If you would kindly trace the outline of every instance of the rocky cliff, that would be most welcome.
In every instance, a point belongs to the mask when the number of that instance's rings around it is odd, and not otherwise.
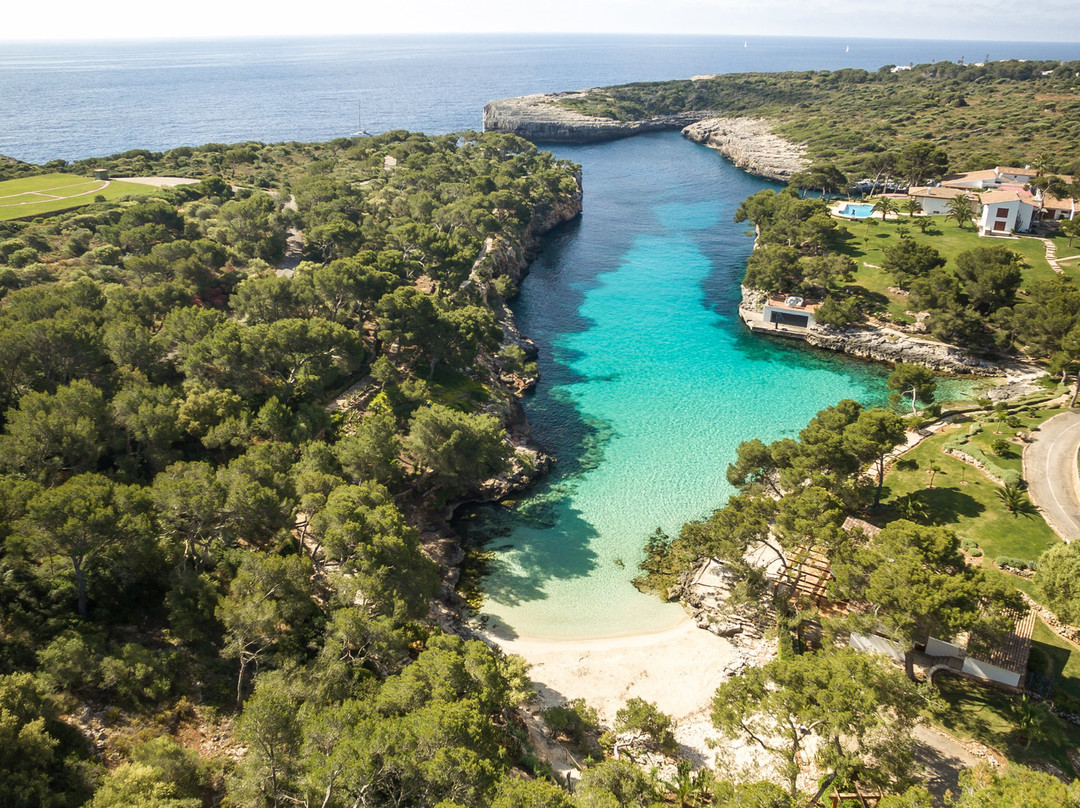
[[[817,324],[808,329],[805,339],[807,344],[857,357],[892,363],[903,362],[925,366],[937,372],[948,374],[987,376],[1001,376],[1002,368],[995,364],[969,355],[955,345],[917,338],[892,329],[871,326],[859,327],[837,328]]]
[[[737,167],[757,175],[786,182],[792,174],[805,168],[809,162],[805,156],[805,147],[790,142],[774,134],[771,130],[772,123],[764,119],[712,117],[687,125],[681,133],[692,140],[717,150]]]
[[[901,362],[921,365],[944,374],[987,376],[1000,376],[1006,373],[1019,377],[1033,369],[1021,363],[996,364],[970,355],[955,345],[920,338],[891,328],[873,325],[838,328],[816,323],[799,335],[809,345],[861,358],[895,364]],[[748,324],[759,319],[769,296],[765,292],[742,285],[741,289],[742,297],[739,308],[740,318]]]
[[[651,131],[680,130],[688,125],[712,114],[706,111],[681,113],[676,115],[654,117],[645,120],[625,122],[593,117],[569,110],[555,103],[558,99],[578,97],[589,91],[539,94],[488,102],[483,109],[484,130],[512,133],[536,142],[561,143],[586,143],[617,139]]]
[[[569,110],[555,103],[558,99],[580,97],[588,91],[540,94],[493,101],[484,106],[483,117],[485,130],[512,133],[536,142],[561,143],[587,143],[623,138],[650,131],[679,130],[689,139],[715,149],[741,169],[766,178],[785,181],[808,164],[803,147],[783,139],[771,131],[771,123],[763,119],[719,117],[713,111],[693,111],[629,122],[594,117]]]

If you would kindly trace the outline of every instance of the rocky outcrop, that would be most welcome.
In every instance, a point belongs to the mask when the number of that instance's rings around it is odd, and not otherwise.
[[[940,373],[985,376],[1000,376],[1003,372],[999,365],[969,355],[955,345],[916,338],[892,329],[873,326],[838,328],[816,324],[807,329],[805,340],[810,345],[858,357],[891,363],[902,362],[921,365]]]
[[[872,325],[837,328],[817,323],[806,329],[797,329],[796,337],[813,346],[861,358],[895,364],[901,362],[921,365],[941,373],[959,375],[1000,376],[1007,372],[1016,378],[1022,378],[1019,373],[1032,369],[1018,365],[1006,367],[971,356],[957,346],[916,337],[891,328]],[[767,296],[764,292],[743,285],[739,316],[753,331],[755,322],[760,323]]]
[[[627,122],[589,116],[565,108],[554,102],[562,99],[580,97],[590,91],[584,91],[532,95],[489,102],[483,109],[483,123],[485,131],[496,131],[514,134],[535,142],[556,143],[585,143],[612,140],[652,131],[679,130],[714,113],[706,111],[694,111]]]
[[[774,134],[771,123],[764,119],[711,117],[686,126],[682,131],[683,135],[692,140],[717,150],[737,167],[759,176],[786,182],[792,174],[806,168],[809,162],[805,156],[805,147],[790,142]]]

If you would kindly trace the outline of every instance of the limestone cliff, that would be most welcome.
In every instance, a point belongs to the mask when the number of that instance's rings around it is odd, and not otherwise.
[[[759,176],[786,182],[792,174],[805,168],[808,164],[805,154],[805,147],[790,142],[774,134],[769,121],[763,119],[747,118],[711,117],[689,125],[682,130],[682,134],[692,140],[717,150],[737,167]]]
[[[484,106],[483,117],[485,130],[512,133],[536,142],[561,143],[585,143],[617,139],[651,131],[679,130],[689,139],[715,149],[739,168],[763,177],[783,181],[808,165],[804,147],[790,142],[774,134],[768,120],[752,118],[718,117],[714,111],[700,110],[634,121],[619,121],[590,116],[567,109],[556,103],[559,99],[579,97],[590,91],[540,94],[493,101]]]
[[[561,99],[583,96],[588,90],[583,91],[532,95],[489,102],[483,109],[484,130],[512,133],[536,142],[559,143],[586,143],[617,139],[651,131],[678,130],[711,114],[706,111],[690,112],[626,122],[588,116],[565,108],[553,102]]]
[[[993,363],[971,356],[955,345],[922,339],[888,328],[872,326],[837,328],[817,324],[808,329],[805,339],[807,344],[857,357],[896,364],[901,362],[921,365],[940,373],[961,375],[998,376],[1002,375],[1002,368]]]
[[[889,327],[869,325],[838,328],[817,323],[796,335],[809,345],[861,358],[895,364],[901,362],[921,365],[944,374],[987,376],[1001,376],[1005,367],[970,355],[955,345],[920,338]],[[749,325],[759,320],[768,296],[764,292],[743,285],[739,313],[742,320]],[[1031,369],[1018,365],[1009,372],[1024,373]]]

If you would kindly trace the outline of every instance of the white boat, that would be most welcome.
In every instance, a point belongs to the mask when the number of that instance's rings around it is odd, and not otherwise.
[[[372,133],[365,130],[362,124],[362,108],[358,103],[358,130],[353,135],[353,137],[372,137]]]

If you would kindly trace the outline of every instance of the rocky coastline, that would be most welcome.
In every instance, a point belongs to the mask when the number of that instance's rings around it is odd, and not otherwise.
[[[443,586],[440,603],[435,604],[433,616],[447,629],[462,633],[459,609],[463,602],[456,590],[465,553],[458,536],[449,525],[457,509],[467,504],[497,502],[525,489],[551,468],[556,460],[533,442],[530,426],[520,400],[536,379],[501,372],[493,360],[484,365],[490,382],[499,395],[488,411],[502,420],[513,454],[507,471],[485,481],[463,498],[449,503],[437,512],[417,517],[422,521],[421,532],[426,552],[439,564]],[[492,237],[486,241],[465,283],[473,285],[491,306],[503,332],[502,346],[517,345],[531,359],[536,357],[538,349],[534,342],[519,331],[507,302],[495,289],[496,280],[508,278],[515,292],[542,246],[544,234],[580,215],[582,211],[582,187],[580,171],[576,175],[577,191],[549,208],[534,210],[529,226],[520,238]]]
[[[773,134],[770,121],[759,118],[723,117],[715,111],[700,110],[633,121],[620,121],[590,116],[564,108],[556,102],[562,99],[581,97],[589,90],[571,92],[538,94],[489,102],[483,109],[484,130],[510,133],[541,143],[588,143],[612,140],[654,131],[679,131],[689,139],[718,151],[738,168],[762,177],[783,182],[808,165],[804,147]]]
[[[1033,392],[1035,379],[1044,373],[1037,366],[1018,361],[992,362],[972,355],[955,345],[921,338],[885,325],[871,324],[839,328],[816,323],[805,329],[801,329],[798,338],[811,346],[859,358],[893,364],[902,362],[924,366],[938,373],[949,375],[1006,378],[1007,382],[998,389],[1001,394],[991,398],[1006,398]],[[767,297],[764,292],[744,286],[739,309],[740,319],[754,331],[753,323],[759,323]]]
[[[786,140],[773,133],[770,122],[764,119],[755,118],[710,117],[686,126],[681,133],[689,139],[718,151],[738,168],[756,175],[786,183],[793,174],[806,168],[809,162],[805,155],[805,147]]]
[[[535,142],[552,143],[590,143],[619,139],[647,132],[680,130],[715,113],[704,111],[691,111],[668,116],[659,116],[643,120],[626,122],[589,116],[565,108],[554,102],[561,99],[581,97],[589,90],[571,92],[537,94],[488,102],[483,109],[483,130],[514,134]]]

